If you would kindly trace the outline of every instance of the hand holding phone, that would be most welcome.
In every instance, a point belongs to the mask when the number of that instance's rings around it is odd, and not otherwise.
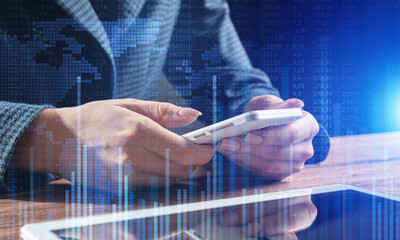
[[[250,131],[268,127],[284,125],[290,122],[298,119],[302,117],[302,110],[299,108],[288,108],[286,109],[278,109],[266,110],[250,111],[234,117],[185,134],[184,133],[183,137],[197,144],[210,144],[221,140],[227,138],[242,135]]]

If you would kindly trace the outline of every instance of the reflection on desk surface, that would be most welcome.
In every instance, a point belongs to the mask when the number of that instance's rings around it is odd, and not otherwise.
[[[400,239],[400,202],[349,190],[340,191],[276,200],[255,203],[208,210],[190,211],[172,215],[155,216],[146,218],[78,228],[58,230],[54,232],[63,239],[177,239],[188,240],[211,239],[336,239]]]

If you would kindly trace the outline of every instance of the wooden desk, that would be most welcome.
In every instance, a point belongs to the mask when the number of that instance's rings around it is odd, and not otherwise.
[[[303,171],[288,178],[281,182],[267,183],[247,190],[247,194],[254,194],[254,190],[268,192],[336,184],[349,184],[400,196],[400,132],[392,133],[341,137],[331,138],[331,150],[326,161],[317,165],[307,165]],[[83,215],[88,212],[88,206],[83,204],[73,204],[67,203],[69,195],[66,199],[66,190],[71,193],[71,187],[67,180],[58,180],[39,189],[32,193],[28,192],[0,196],[0,239],[19,239],[19,230],[24,224],[65,218],[67,212],[69,216],[79,214]],[[116,204],[118,210],[123,208],[116,201],[106,205],[93,204],[93,210],[95,214],[112,211],[112,203]],[[143,199],[151,205],[151,196],[145,192],[135,192],[135,199]],[[241,190],[233,193],[224,193],[223,197],[242,194]],[[171,205],[178,189],[174,188],[171,191]],[[193,201],[200,201],[200,196],[195,196]],[[160,197],[165,193],[160,189]],[[188,186],[181,186],[179,188],[184,189]]]

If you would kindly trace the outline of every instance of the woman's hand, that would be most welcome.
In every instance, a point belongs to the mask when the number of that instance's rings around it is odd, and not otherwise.
[[[197,145],[170,131],[161,126],[174,127],[186,126],[196,120],[201,113],[191,108],[181,108],[171,104],[131,99],[121,99],[92,102],[78,107],[54,109],[47,109],[41,112],[21,138],[16,148],[19,153],[21,166],[28,171],[33,166],[33,171],[54,173],[71,180],[72,172],[81,171],[82,176],[87,176],[86,182],[89,187],[106,188],[107,181],[114,183],[128,175],[132,186],[147,186],[152,184],[164,186],[167,180],[169,185],[173,184],[177,178],[190,178],[189,165],[204,165],[212,159],[213,153],[212,145]],[[33,147],[33,164],[31,165],[31,147]]]
[[[271,179],[280,180],[303,169],[305,161],[313,156],[314,152],[312,141],[313,137],[318,133],[319,129],[318,123],[310,113],[303,111],[303,117],[286,125],[258,130],[251,131],[246,137],[241,136],[225,139],[219,144],[217,149],[228,159],[234,156],[231,160],[240,166],[251,171],[257,175]],[[297,99],[291,99],[284,101],[278,97],[270,95],[254,97],[247,105],[245,111],[286,108],[302,108],[304,105],[302,101]]]

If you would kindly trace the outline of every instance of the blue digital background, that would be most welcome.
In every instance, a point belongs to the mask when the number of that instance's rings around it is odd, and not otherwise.
[[[296,0],[229,0],[232,18],[243,44],[255,66],[265,71],[270,77],[273,83],[281,92],[283,98],[297,97],[305,101],[305,109],[313,113],[319,122],[326,127],[331,136],[384,132],[400,130],[400,33],[400,1],[396,0],[354,0],[350,1],[316,0],[312,1]]]

